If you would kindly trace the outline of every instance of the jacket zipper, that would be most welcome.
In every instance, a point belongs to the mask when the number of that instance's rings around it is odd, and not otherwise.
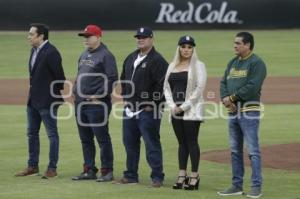
[[[134,69],[133,73],[131,77],[131,80],[132,82],[136,69],[138,66],[136,66],[135,68],[134,66]]]

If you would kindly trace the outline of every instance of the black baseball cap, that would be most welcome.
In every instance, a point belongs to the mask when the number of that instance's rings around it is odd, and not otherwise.
[[[179,46],[185,44],[189,44],[193,46],[196,46],[194,39],[190,36],[187,35],[185,36],[180,37],[179,42],[178,40],[178,44]]]
[[[153,37],[153,33],[152,29],[151,29],[148,27],[142,27],[138,28],[135,35],[133,36],[136,37],[140,37],[151,38]]]

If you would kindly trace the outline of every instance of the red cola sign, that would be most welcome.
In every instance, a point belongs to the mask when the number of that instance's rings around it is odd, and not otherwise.
[[[87,24],[94,23],[102,26],[104,30],[110,29],[123,30],[134,30],[138,27],[145,25],[157,30],[177,30],[220,29],[257,29],[300,28],[300,0],[83,0],[72,0],[72,7],[69,1],[55,0],[47,1],[47,7],[40,4],[41,0],[28,0],[24,1],[16,0],[0,0],[0,30],[25,30],[31,22],[44,22],[48,24],[52,30],[82,30]],[[56,13],[50,16],[49,13]]]
[[[182,10],[176,7],[173,3],[169,3],[165,2],[160,3],[160,10],[155,22],[164,24],[165,23],[170,24],[187,23],[210,24],[215,24],[213,23],[222,24],[241,24],[244,22],[238,18],[238,10],[233,10],[229,8],[228,2],[225,1],[218,7],[209,2],[204,2],[198,5],[195,5],[191,2],[187,2],[187,10]]]

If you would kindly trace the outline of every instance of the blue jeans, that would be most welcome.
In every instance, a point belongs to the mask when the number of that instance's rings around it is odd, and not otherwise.
[[[251,162],[252,174],[251,179],[252,183],[252,187],[261,187],[262,183],[261,164],[261,157],[259,144],[258,131],[259,133],[260,111],[250,111],[242,113],[234,114],[230,114],[229,125],[229,132],[231,148],[231,152],[232,172],[233,176],[232,179],[232,183],[234,186],[241,187],[243,186],[244,166],[243,155],[243,143],[245,139],[247,145],[248,155]]]
[[[76,106],[76,119],[80,138],[82,146],[84,160],[84,164],[85,168],[91,169],[95,169],[95,162],[96,150],[94,140],[95,136],[100,148],[100,153],[101,169],[106,169],[113,170],[113,150],[112,145],[111,138],[109,134],[108,120],[111,109],[111,103],[106,103],[105,109],[103,105],[83,105],[80,109],[80,114],[78,111],[78,103]],[[82,124],[79,123],[81,120]]]
[[[125,111],[123,117],[123,142],[125,146],[127,156],[126,165],[127,169],[124,173],[124,177],[131,181],[138,182],[138,167],[140,155],[140,138],[142,137],[144,141],[146,150],[146,158],[148,163],[152,170],[151,175],[152,181],[156,181],[161,182],[164,180],[163,165],[162,154],[162,150],[160,140],[160,136],[159,132],[161,119],[159,118],[154,118],[153,111],[143,111],[138,115],[131,118],[127,117]]]
[[[40,126],[42,121],[43,121],[50,143],[49,160],[48,169],[56,170],[57,166],[59,149],[59,138],[57,128],[57,119],[52,117],[51,118],[50,109],[42,109],[38,110],[30,106],[27,106],[27,118],[28,122],[27,127],[28,125],[27,133],[28,139],[29,153],[28,166],[37,167],[39,163],[40,144],[39,135]],[[56,118],[58,107],[53,108],[53,114]]]

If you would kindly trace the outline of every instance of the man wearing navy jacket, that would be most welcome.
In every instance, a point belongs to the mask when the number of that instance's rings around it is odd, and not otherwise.
[[[44,123],[50,143],[49,162],[48,167],[42,178],[49,178],[57,176],[56,170],[57,166],[59,149],[59,138],[57,128],[57,119],[56,119],[58,107],[64,101],[60,93],[63,88],[63,83],[65,79],[64,71],[62,65],[62,59],[58,50],[48,41],[49,29],[45,24],[31,24],[31,25],[28,35],[28,39],[32,47],[29,63],[30,85],[27,106],[27,120],[28,130],[27,130],[29,153],[28,166],[22,171],[16,174],[16,176],[24,176],[35,175],[39,173],[39,154],[40,148],[39,133],[41,122]]]
[[[137,48],[135,51],[128,55],[124,62],[120,79],[121,79],[122,94],[125,106],[123,121],[123,141],[125,148],[127,157],[126,164],[126,169],[124,172],[123,178],[114,182],[117,184],[135,184],[139,182],[138,169],[140,154],[141,137],[144,141],[146,150],[146,158],[148,163],[151,168],[151,187],[158,188],[163,185],[164,175],[163,168],[162,149],[160,139],[160,133],[161,111],[164,99],[163,94],[163,84],[168,65],[167,61],[162,56],[154,47],[153,31],[148,27],[140,27],[137,31],[134,37],[136,38]]]

